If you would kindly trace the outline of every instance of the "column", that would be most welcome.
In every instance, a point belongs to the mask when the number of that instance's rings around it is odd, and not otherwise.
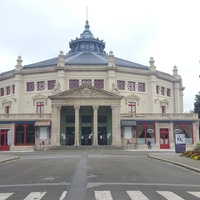
[[[121,135],[120,120],[120,106],[111,106],[112,110],[112,144],[117,146],[121,146]]]
[[[98,145],[98,106],[93,106],[93,118],[94,124],[93,129],[94,127],[93,132],[93,145]]]
[[[52,117],[51,122],[52,120],[51,133],[51,146],[60,146],[60,111],[61,107],[56,105],[52,105]]]
[[[74,106],[75,112],[75,145],[79,146],[80,145],[79,142],[79,135],[80,137],[79,128],[79,114],[80,106],[76,106],[78,105]]]

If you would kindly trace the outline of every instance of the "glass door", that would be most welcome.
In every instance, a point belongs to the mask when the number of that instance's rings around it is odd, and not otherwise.
[[[163,149],[169,149],[170,148],[169,141],[169,129],[165,128],[167,129],[164,128],[162,129],[160,129],[160,148]]]
[[[7,130],[0,130],[0,149],[1,151],[5,151],[9,150],[9,147],[7,143]]]

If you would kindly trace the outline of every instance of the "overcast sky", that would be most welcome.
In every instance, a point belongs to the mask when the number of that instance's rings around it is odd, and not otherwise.
[[[106,44],[106,49],[107,54],[111,49],[115,56],[141,64],[148,66],[150,57],[154,57],[157,70],[172,74],[173,66],[176,65],[178,69],[178,74],[182,76],[184,89],[184,109],[186,112],[194,109],[194,100],[195,96],[200,90],[199,68],[200,66],[200,0],[95,0],[0,0],[0,73],[14,69],[16,62],[17,56],[21,54],[23,61],[23,65],[29,64],[58,56],[60,50],[63,50],[66,54],[69,50],[69,41],[80,36],[84,29],[86,18],[86,4],[88,7],[88,17],[91,30],[95,38],[103,39]]]

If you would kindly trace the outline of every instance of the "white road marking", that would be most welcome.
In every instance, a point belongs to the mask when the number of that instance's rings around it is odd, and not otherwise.
[[[95,191],[95,199],[98,200],[113,200],[112,196],[111,195],[110,191]]]
[[[126,191],[129,196],[131,199],[132,200],[150,200],[140,191]]]
[[[66,198],[67,192],[68,191],[64,191],[59,199],[60,200],[64,200],[65,196]]]
[[[14,193],[0,193],[0,200],[5,200],[13,194]]]
[[[188,193],[199,198],[200,198],[200,192],[198,192],[188,191]]]
[[[32,192],[23,200],[41,200],[42,198],[46,193],[47,192]]]
[[[184,200],[184,199],[172,192],[168,191],[157,191],[157,193],[158,193],[162,196],[168,200],[173,200],[171,199],[176,200]]]

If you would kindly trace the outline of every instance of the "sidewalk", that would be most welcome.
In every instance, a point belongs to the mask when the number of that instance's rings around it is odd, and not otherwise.
[[[195,172],[200,173],[200,160],[193,160],[189,158],[181,156],[180,157],[180,153],[170,152],[162,152],[164,153],[158,152],[160,153],[150,153],[149,156],[150,158],[159,160],[170,163],[180,166]]]

